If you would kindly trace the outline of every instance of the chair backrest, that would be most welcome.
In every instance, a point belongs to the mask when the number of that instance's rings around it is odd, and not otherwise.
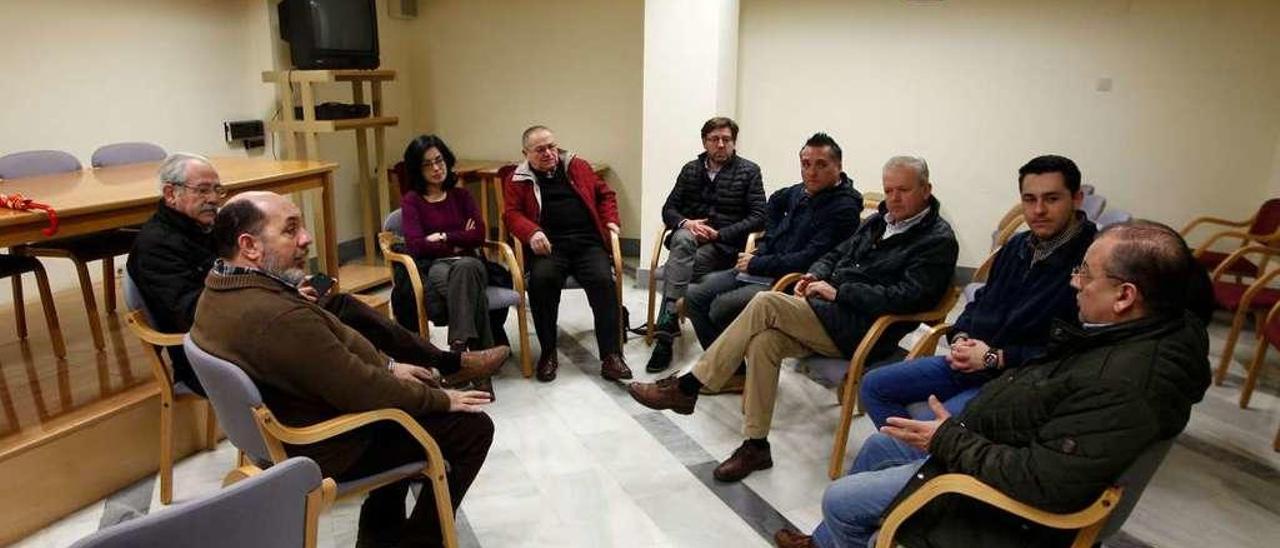
[[[323,480],[318,465],[309,458],[299,457],[290,459],[205,498],[178,505],[101,530],[75,543],[74,548],[92,548],[181,546],[203,548],[233,546],[302,547],[309,535],[314,540],[315,519],[308,514],[308,504],[320,504],[320,497],[314,496],[309,500],[308,495],[320,488]],[[318,515],[318,508],[312,508],[312,512]]]
[[[1080,187],[1081,192],[1085,195],[1091,195],[1095,193],[1095,189],[1094,185],[1090,184],[1082,184]]]
[[[91,166],[96,167],[106,167],[147,162],[157,162],[163,160],[167,155],[165,149],[155,144],[144,142],[121,142],[102,146],[95,151],[91,158]]]
[[[402,210],[398,208],[393,211],[385,218],[381,229],[384,231],[390,232],[398,236],[403,236],[402,223]]]
[[[1084,197],[1080,208],[1089,220],[1095,221],[1105,208],[1106,200],[1102,195],[1096,194],[1087,194]]]
[[[1280,198],[1273,198],[1265,202],[1259,209],[1255,217],[1248,230],[1251,235],[1260,236],[1268,236],[1280,230]]]
[[[1119,531],[1137,503],[1146,487],[1169,452],[1174,442],[1173,438],[1155,443],[1142,452],[1137,459],[1125,471],[1115,483],[1124,488],[1120,501],[1110,515],[1107,522],[1098,538],[1104,540]]]
[[[0,179],[9,179],[77,171],[81,169],[81,163],[72,155],[63,151],[51,150],[34,150],[9,154],[0,158]]]
[[[124,300],[128,309],[141,311],[148,324],[152,326],[156,325],[153,316],[148,309],[138,287],[132,280],[127,267],[123,272],[122,281]]]
[[[1128,222],[1132,219],[1132,215],[1127,211],[1115,209],[1108,209],[1100,214],[1094,221],[1098,228],[1101,229],[1113,224]]]
[[[404,168],[405,165],[403,161],[399,161],[395,165],[388,169],[388,175],[389,179],[397,189],[399,193],[398,195],[402,196],[411,190],[407,174]]]
[[[183,339],[184,351],[218,417],[219,423],[233,444],[258,464],[266,464],[272,462],[267,445],[254,417],[253,409],[263,405],[261,393],[244,371],[234,364],[210,354],[198,346],[188,333]]]

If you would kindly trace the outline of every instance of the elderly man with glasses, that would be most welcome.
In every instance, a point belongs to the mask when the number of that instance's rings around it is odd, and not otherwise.
[[[211,231],[219,208],[227,193],[215,169],[205,157],[177,152],[164,160],[158,174],[162,198],[155,213],[141,228],[127,262],[127,270],[138,289],[157,329],[164,332],[183,333],[189,331],[194,320],[197,301],[203,291],[206,276],[212,268],[216,257]],[[479,352],[444,352],[348,294],[334,292],[320,296],[306,279],[297,288],[303,296],[318,303],[395,360],[423,367],[432,367],[449,376],[448,381],[456,383],[488,376],[500,366],[509,353],[509,347],[503,346]],[[175,379],[202,396],[203,390],[180,346],[169,348]]]

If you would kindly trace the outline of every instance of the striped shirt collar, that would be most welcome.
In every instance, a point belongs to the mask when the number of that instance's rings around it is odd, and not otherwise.
[[[230,264],[222,259],[216,259],[212,269],[212,274],[226,277],[259,274],[274,280],[287,287],[296,289],[298,284],[292,283],[281,277],[261,269]]]

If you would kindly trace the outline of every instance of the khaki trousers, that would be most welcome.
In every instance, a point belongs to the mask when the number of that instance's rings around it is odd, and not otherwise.
[[[743,433],[748,438],[765,438],[769,432],[776,395],[781,361],[789,357],[804,357],[815,353],[830,357],[842,356],[811,307],[804,299],[778,292],[767,291],[755,295],[748,305],[707,350],[691,371],[698,380],[712,389],[719,389],[730,379],[745,357],[747,364],[746,388],[743,395],[745,416]]]

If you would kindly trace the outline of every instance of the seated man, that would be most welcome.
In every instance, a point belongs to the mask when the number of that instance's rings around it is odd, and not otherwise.
[[[271,192],[249,192],[236,196],[217,214],[213,236],[218,258],[206,280],[206,289],[199,298],[191,337],[201,348],[244,369],[262,393],[263,401],[284,424],[301,425],[315,424],[344,414],[386,408],[400,409],[412,415],[435,440],[449,465],[447,481],[453,507],[457,508],[484,461],[492,441],[493,422],[480,408],[489,401],[485,392],[442,390],[423,383],[431,378],[423,368],[394,361],[383,355],[365,338],[299,292],[311,238],[295,204]],[[291,456],[306,456],[316,461],[324,475],[344,482],[426,458],[423,448],[403,427],[383,421],[316,444],[286,447]],[[442,535],[433,496],[423,492],[407,521],[404,506],[409,479],[371,491],[362,506],[358,534],[358,545],[440,546]]]
[[[595,174],[589,162],[559,148],[550,129],[533,125],[522,134],[522,149],[527,161],[521,162],[503,183],[505,203],[503,218],[511,233],[526,246],[529,302],[541,351],[536,368],[536,377],[545,383],[554,380],[558,368],[557,349],[557,323],[559,302],[566,278],[572,275],[585,290],[594,318],[595,335],[601,360],[601,376],[610,380],[631,379],[632,373],[621,356],[621,322],[614,278],[611,271],[610,234],[619,232],[619,218],[615,192]]]
[[[1050,327],[1055,319],[1074,321],[1078,314],[1074,291],[1070,285],[1070,272],[1081,260],[1097,229],[1077,208],[1082,200],[1080,172],[1075,163],[1065,157],[1049,155],[1035,158],[1019,169],[1019,186],[1024,219],[1030,230],[1014,236],[997,252],[987,281],[957,319],[949,337],[951,345],[950,355],[928,357],[870,370],[860,387],[861,402],[877,428],[884,426],[888,416],[908,417],[906,405],[936,396],[953,415],[958,413],[984,383],[998,375],[1001,370],[1015,368],[1042,353],[1049,340]],[[931,420],[932,415],[913,418]]]
[[[1074,512],[1089,505],[1153,443],[1176,436],[1187,424],[1191,406],[1201,399],[1209,383],[1208,340],[1203,321],[1211,312],[1204,294],[1210,291],[1206,271],[1196,264],[1181,237],[1170,228],[1147,221],[1109,226],[1101,232],[1071,276],[1083,329],[1062,322],[1054,328],[1048,352],[985,386],[960,414],[952,416],[935,397],[928,400],[937,418],[923,421],[894,417],[865,443],[850,475],[831,484],[823,498],[824,519],[811,538],[783,529],[775,538],[780,546],[867,546],[883,515],[899,500],[935,476],[946,473],[968,474],[1020,501],[1051,512]],[[895,542],[907,546],[1067,546],[1074,533],[1039,526],[963,497],[943,497],[924,507],[900,529]]]
[[[189,331],[195,316],[196,303],[204,288],[204,280],[216,258],[211,231],[219,205],[226,194],[218,174],[208,160],[198,155],[178,153],[167,157],[159,169],[161,200],[154,215],[142,227],[127,260],[126,267],[155,322],[154,327],[162,332],[183,333]],[[461,354],[444,352],[347,294],[334,292],[319,299],[320,304],[373,343],[376,347],[400,361],[438,369],[454,382],[485,377],[501,366],[510,350],[506,346],[482,352]],[[180,347],[171,347],[169,351],[176,381],[182,382],[198,394],[205,394]],[[299,290],[314,301],[315,292],[304,279]]]
[[[672,338],[679,334],[677,303],[690,283],[711,272],[731,267],[740,251],[744,248],[748,234],[764,227],[765,199],[760,168],[754,163],[735,154],[738,125],[727,117],[714,117],[702,125],[701,134],[705,151],[682,168],[662,210],[664,224],[672,231],[666,243],[670,250],[663,281],[663,299],[654,335],[657,341],[646,369],[651,373],[669,368],[672,356]]]
[[[685,300],[685,308],[702,348],[707,349],[747,305],[755,294],[769,289],[773,279],[792,272],[805,272],[818,259],[852,235],[857,228],[863,204],[862,197],[842,170],[842,150],[835,140],[823,133],[817,133],[808,139],[799,154],[802,173],[802,182],[776,192],[767,200],[766,233],[753,254],[741,253],[734,268],[710,274],[690,287]],[[741,392],[745,378],[735,374],[720,392]]]
[[[887,314],[915,313],[933,308],[950,288],[959,247],[948,223],[939,215],[940,203],[932,197],[927,164],[917,157],[893,157],[882,170],[885,199],[878,214],[871,217],[847,240],[816,262],[795,287],[795,297],[778,292],[759,292],[688,373],[653,383],[632,383],[628,389],[633,398],[650,409],[670,409],[682,414],[691,414],[703,385],[718,391],[746,358],[747,372],[744,400],[746,442],[713,471],[719,481],[739,481],[754,471],[772,467],[768,436],[782,359],[813,354],[848,358],[877,317]],[[884,339],[891,344],[897,340],[891,334]]]

